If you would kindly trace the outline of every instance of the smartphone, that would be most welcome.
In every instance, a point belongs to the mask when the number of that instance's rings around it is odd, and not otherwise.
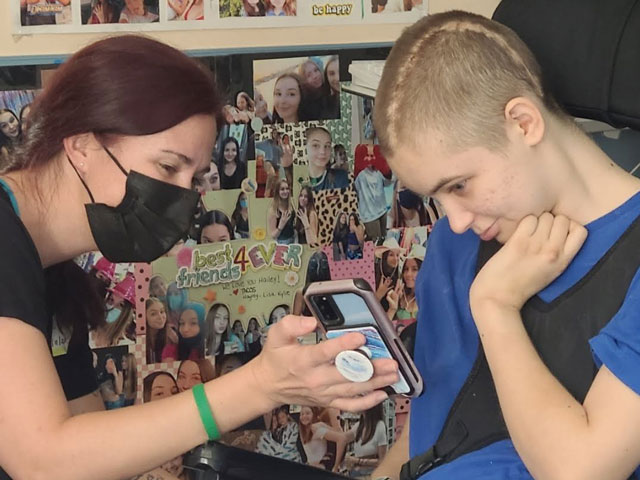
[[[392,358],[398,362],[400,378],[398,382],[384,389],[390,394],[399,394],[409,397],[417,397],[422,393],[423,383],[415,365],[395,331],[391,322],[367,281],[358,277],[357,279],[349,279],[310,283],[304,294],[305,302],[312,313],[321,323],[326,338],[330,339],[352,332],[362,333],[366,339],[366,346],[372,354],[372,360],[378,358]]]

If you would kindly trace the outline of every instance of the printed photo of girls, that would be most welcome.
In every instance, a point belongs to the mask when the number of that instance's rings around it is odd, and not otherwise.
[[[81,0],[81,16],[83,24],[111,24],[115,23],[126,24],[131,24],[154,23],[159,21],[159,0]]]
[[[72,23],[72,17],[71,0],[20,0],[21,26],[55,25],[68,24]]]
[[[329,189],[344,188],[349,186],[349,176],[348,171],[341,168],[335,168],[330,165],[334,151],[331,134],[328,129],[319,126],[315,126],[306,129],[305,134],[305,148],[308,171],[308,176],[311,187],[315,192],[322,190]]]
[[[386,13],[384,14],[418,11],[423,11],[423,0],[371,0],[371,12],[374,13]]]
[[[204,20],[205,16],[204,5],[204,0],[166,0],[168,7],[168,16],[169,20],[180,20],[185,21]]]
[[[263,111],[269,112],[260,117],[274,123],[296,123],[302,121],[333,119],[340,118],[339,85],[339,60],[337,56],[313,56],[263,60],[255,60],[253,66],[254,90],[256,97],[256,104],[264,102]]]
[[[31,109],[31,105],[37,93],[35,90],[18,90],[14,91],[0,91],[0,168],[4,168],[11,164],[15,148],[21,143],[26,132],[28,124],[28,119]]]
[[[256,162],[256,178],[258,186],[256,197],[261,198],[269,198],[273,197],[273,189],[276,182],[281,179],[286,179],[289,185],[293,186],[293,162],[294,148],[287,133],[282,134],[277,126],[265,127],[270,131],[271,137],[266,139],[255,142]]]
[[[343,211],[339,213],[335,224],[333,236],[333,261],[356,260],[363,258],[363,250],[365,239],[365,227],[361,222],[357,214],[353,212],[349,214]]]
[[[219,0],[219,10],[221,18],[236,17],[253,17],[276,16],[297,16],[297,0]]]
[[[360,217],[365,227],[367,239],[375,242],[386,237],[387,225],[387,213],[389,208],[385,188],[392,183],[392,173],[386,161],[381,153],[378,145],[368,144],[361,144],[356,146],[354,154],[354,184],[358,197],[358,205]]]
[[[93,351],[93,363],[100,393],[106,409],[109,410],[134,405],[136,401],[137,389],[137,364],[135,356],[128,351],[127,347],[111,347]]]

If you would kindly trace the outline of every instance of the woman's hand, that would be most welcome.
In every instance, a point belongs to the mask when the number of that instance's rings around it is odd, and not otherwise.
[[[587,236],[587,231],[583,226],[561,215],[555,216],[546,212],[539,217],[529,215],[521,221],[513,234],[505,244],[484,266],[475,278],[470,291],[470,300],[472,311],[486,302],[519,311],[527,300],[548,285],[563,272],[581,248]]]
[[[288,210],[287,211],[283,213],[279,221],[278,225],[278,229],[281,233],[285,227],[291,216],[291,212],[292,211]]]
[[[300,207],[297,211],[297,216],[299,220],[300,220],[302,224],[304,229],[308,229],[310,225],[309,220],[307,217],[306,212],[304,207]]]
[[[316,345],[300,345],[296,338],[316,331],[317,321],[311,317],[298,317],[289,315],[270,328],[268,339],[260,355],[247,366],[252,368],[257,387],[276,405],[291,404],[329,406],[349,411],[359,411],[366,410],[386,399],[388,394],[378,390],[397,381],[398,373],[396,362],[390,359],[379,359],[373,361],[375,372],[374,377],[367,382],[357,383],[346,380],[338,371],[332,363],[339,352],[358,348],[366,343],[364,336],[357,333],[346,334],[334,339],[324,341]]]
[[[396,289],[391,289],[387,292],[386,296],[389,306],[389,311],[397,311],[398,307],[399,295]]]
[[[376,296],[378,300],[382,300],[390,289],[391,289],[392,279],[389,277],[382,275],[381,280],[376,290]]]
[[[351,454],[347,455],[344,460],[345,467],[349,470],[351,470],[358,465],[358,457],[356,457],[352,452]]]
[[[172,322],[168,327],[166,333],[167,331],[167,338],[169,342],[173,344],[177,344],[179,340],[179,339],[177,331],[177,326],[175,326]]]
[[[286,144],[282,146],[282,151],[283,151],[281,159],[281,163],[284,168],[289,167],[293,165],[293,150],[291,146],[292,145],[286,145]]]

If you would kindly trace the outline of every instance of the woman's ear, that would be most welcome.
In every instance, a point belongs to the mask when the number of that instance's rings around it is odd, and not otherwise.
[[[537,103],[526,97],[517,97],[512,99],[506,104],[504,112],[508,137],[512,139],[518,139],[529,146],[535,146],[543,139],[546,127],[544,118],[542,112]]]
[[[65,138],[63,141],[63,146],[66,156],[79,174],[84,175],[88,172],[90,165],[89,157],[90,158],[92,152],[99,148],[100,144],[92,133],[84,133]]]

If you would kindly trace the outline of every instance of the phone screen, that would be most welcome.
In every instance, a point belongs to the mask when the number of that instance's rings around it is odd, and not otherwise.
[[[341,294],[332,294],[332,300],[337,308],[340,326],[336,325],[326,324],[327,330],[326,337],[329,339],[336,338],[347,333],[356,332],[363,334],[367,340],[365,346],[372,352],[372,359],[383,358],[392,358],[392,355],[381,337],[374,318],[363,298],[356,294],[352,293],[345,293]],[[407,394],[411,391],[409,386],[402,374],[400,374],[400,380],[395,384],[391,386],[396,393]]]

